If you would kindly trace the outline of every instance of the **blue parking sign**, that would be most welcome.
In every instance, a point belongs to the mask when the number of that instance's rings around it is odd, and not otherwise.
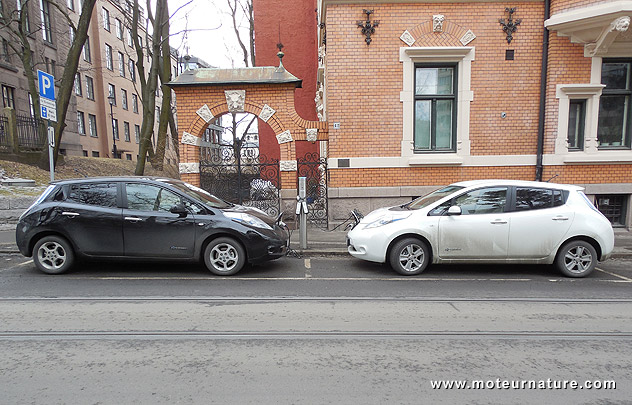
[[[40,70],[38,70],[39,93],[41,97],[46,98],[51,100],[55,100],[55,96],[54,79],[53,75],[51,75]]]

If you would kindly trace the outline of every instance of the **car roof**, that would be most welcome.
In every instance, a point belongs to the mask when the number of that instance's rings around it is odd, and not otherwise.
[[[173,179],[164,177],[150,176],[106,176],[102,177],[89,177],[70,179],[60,180],[49,183],[55,185],[60,185],[82,183],[93,182],[97,181],[101,182],[106,181],[114,182],[127,181],[157,181],[163,183],[182,183],[182,181],[177,179]]]
[[[484,179],[482,180],[472,180],[453,183],[453,185],[469,188],[485,186],[492,186],[496,185],[509,186],[529,187],[540,188],[545,188],[567,190],[583,190],[583,187],[573,185],[532,181],[515,180],[499,179]]]

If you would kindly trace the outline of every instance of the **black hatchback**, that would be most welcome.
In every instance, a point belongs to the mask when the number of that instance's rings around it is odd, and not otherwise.
[[[48,274],[62,274],[72,266],[76,257],[151,260],[174,260],[202,261],[213,274],[225,276],[236,274],[247,262],[255,263],[278,258],[286,254],[289,236],[288,230],[280,217],[274,218],[257,209],[228,203],[193,185],[175,179],[141,177],[106,177],[59,181],[52,183],[36,201],[20,217],[16,231],[17,246],[22,254],[33,259],[38,269]]]

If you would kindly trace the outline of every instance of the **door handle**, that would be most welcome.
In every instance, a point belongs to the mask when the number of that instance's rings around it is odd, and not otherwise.
[[[557,221],[565,221],[569,220],[569,217],[559,216],[552,218],[552,220]]]
[[[496,219],[498,220],[491,221],[491,224],[507,224],[507,221],[506,220]]]
[[[79,213],[71,212],[62,212],[62,215],[65,216],[73,218],[78,216],[80,215]]]
[[[125,217],[124,219],[127,221],[134,222],[134,223],[142,221],[142,219],[137,217]]]

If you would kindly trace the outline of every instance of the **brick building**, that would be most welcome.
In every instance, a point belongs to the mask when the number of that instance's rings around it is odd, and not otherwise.
[[[631,225],[630,198],[632,191],[632,31],[629,27],[632,1],[543,0],[508,3],[493,1],[391,1],[317,0],[319,53],[322,62],[317,75],[323,84],[324,116],[329,128],[328,156],[330,216],[335,220],[346,218],[353,207],[365,212],[382,205],[404,202],[450,182],[481,178],[506,178],[579,184],[615,225]]]

